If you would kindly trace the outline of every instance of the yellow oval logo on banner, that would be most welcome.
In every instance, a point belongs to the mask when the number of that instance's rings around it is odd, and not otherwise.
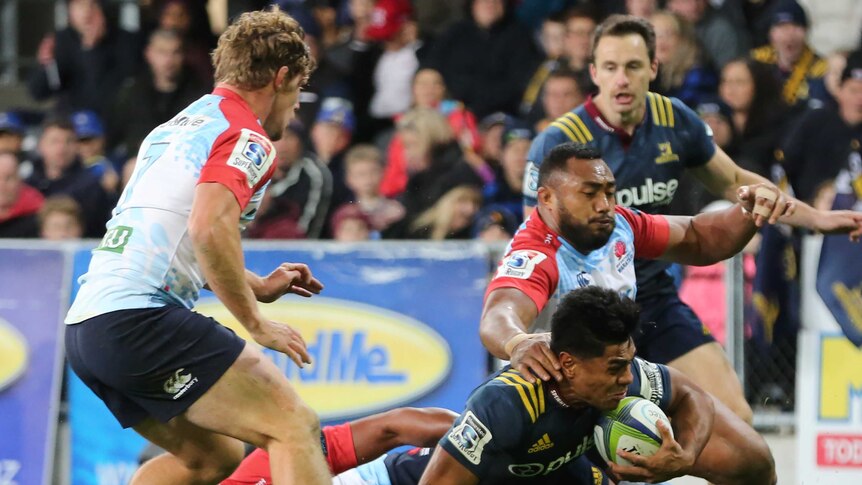
[[[445,340],[430,327],[411,317],[375,306],[336,299],[314,297],[307,300],[291,299],[261,306],[264,315],[274,321],[283,322],[298,330],[306,341],[313,363],[301,370],[282,353],[267,351],[269,355],[289,379],[303,399],[325,420],[330,420],[371,413],[411,401],[433,390],[449,373],[451,365],[451,352]],[[219,301],[211,299],[200,302],[195,308],[198,312],[214,318],[247,340],[252,341],[248,333]]]
[[[17,378],[21,376],[26,368],[28,357],[28,346],[25,338],[18,330],[5,320],[0,319],[0,390],[4,389],[14,382]]]

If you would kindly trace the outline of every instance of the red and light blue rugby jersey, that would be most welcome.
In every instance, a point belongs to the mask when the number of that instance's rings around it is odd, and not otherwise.
[[[489,285],[485,295],[498,288],[512,287],[522,291],[532,299],[540,314],[550,300],[557,301],[570,291],[582,287],[592,285],[617,291],[622,295],[632,299],[636,297],[637,287],[634,264],[634,258],[656,258],[665,252],[669,238],[669,227],[665,217],[646,214],[637,210],[616,206],[615,211],[615,227],[607,243],[602,247],[587,254],[582,254],[567,241],[547,226],[536,211],[524,222],[512,239],[494,277]]]
[[[257,118],[243,99],[231,90],[218,88],[193,103],[173,118],[157,127],[145,138],[139,151],[135,170],[114,211],[101,244],[94,250],[88,272],[81,278],[81,287],[66,318],[66,323],[72,324],[115,310],[157,307],[170,304],[192,307],[205,283],[188,235],[187,226],[197,184],[218,183],[228,188],[234,195],[242,210],[238,223],[242,228],[253,219],[274,169],[275,150]]]
[[[529,152],[523,187],[524,204],[535,207],[539,167],[552,148],[567,142],[578,142],[598,149],[616,178],[616,203],[622,206],[636,208],[651,214],[664,214],[676,191],[685,169],[703,166],[714,156],[716,150],[710,129],[694,112],[678,99],[665,97],[654,93],[647,93],[645,118],[631,136],[612,125],[604,119],[591,99],[582,105],[556,120],[534,139]],[[666,271],[669,262],[639,260],[635,263],[640,297],[675,292],[672,278]]]

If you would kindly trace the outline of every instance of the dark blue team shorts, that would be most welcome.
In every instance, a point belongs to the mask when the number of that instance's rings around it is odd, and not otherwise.
[[[635,340],[638,356],[653,363],[665,364],[689,352],[702,345],[715,341],[715,339],[689,306],[680,300],[675,292],[652,296],[638,301],[641,308],[640,335]]]
[[[163,423],[185,411],[211,387],[235,361],[245,346],[245,341],[213,319],[179,306],[166,306],[157,308],[124,310],[103,314],[76,324],[66,325],[65,342],[67,359],[74,371],[91,390],[103,400],[109,409],[124,428],[135,426],[151,415]]]

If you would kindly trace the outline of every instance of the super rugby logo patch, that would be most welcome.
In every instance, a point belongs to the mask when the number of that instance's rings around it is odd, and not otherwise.
[[[267,172],[275,157],[275,151],[270,141],[264,136],[251,130],[243,128],[233,149],[227,161],[227,165],[236,168],[245,174],[249,188],[255,187]]]
[[[480,464],[483,450],[487,443],[492,439],[492,435],[488,429],[471,411],[467,411],[461,423],[454,427],[447,436],[448,441],[453,444],[468,461],[475,465]]]
[[[526,279],[531,276],[536,266],[547,258],[546,254],[533,250],[517,250],[512,252],[504,258],[499,267],[497,272],[496,277],[509,277],[521,279]]]

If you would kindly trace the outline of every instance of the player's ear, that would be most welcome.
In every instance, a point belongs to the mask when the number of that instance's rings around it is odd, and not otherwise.
[[[657,59],[654,58],[651,62],[650,65],[650,80],[653,81],[656,79],[658,72],[659,63]]]
[[[289,76],[288,78],[289,68],[286,66],[282,66],[277,70],[274,80],[274,87],[276,92],[283,90],[284,86],[284,83],[289,82]]]
[[[555,195],[552,190],[544,186],[538,187],[537,195],[537,199],[539,203],[547,207],[551,208],[555,207]]]
[[[596,78],[597,73],[597,69],[595,63],[590,61],[589,66],[589,73],[592,81],[594,85],[598,86],[597,77]]]
[[[572,378],[575,373],[579,363],[579,359],[569,353],[564,351],[559,353],[558,357],[562,370],[566,377]]]

